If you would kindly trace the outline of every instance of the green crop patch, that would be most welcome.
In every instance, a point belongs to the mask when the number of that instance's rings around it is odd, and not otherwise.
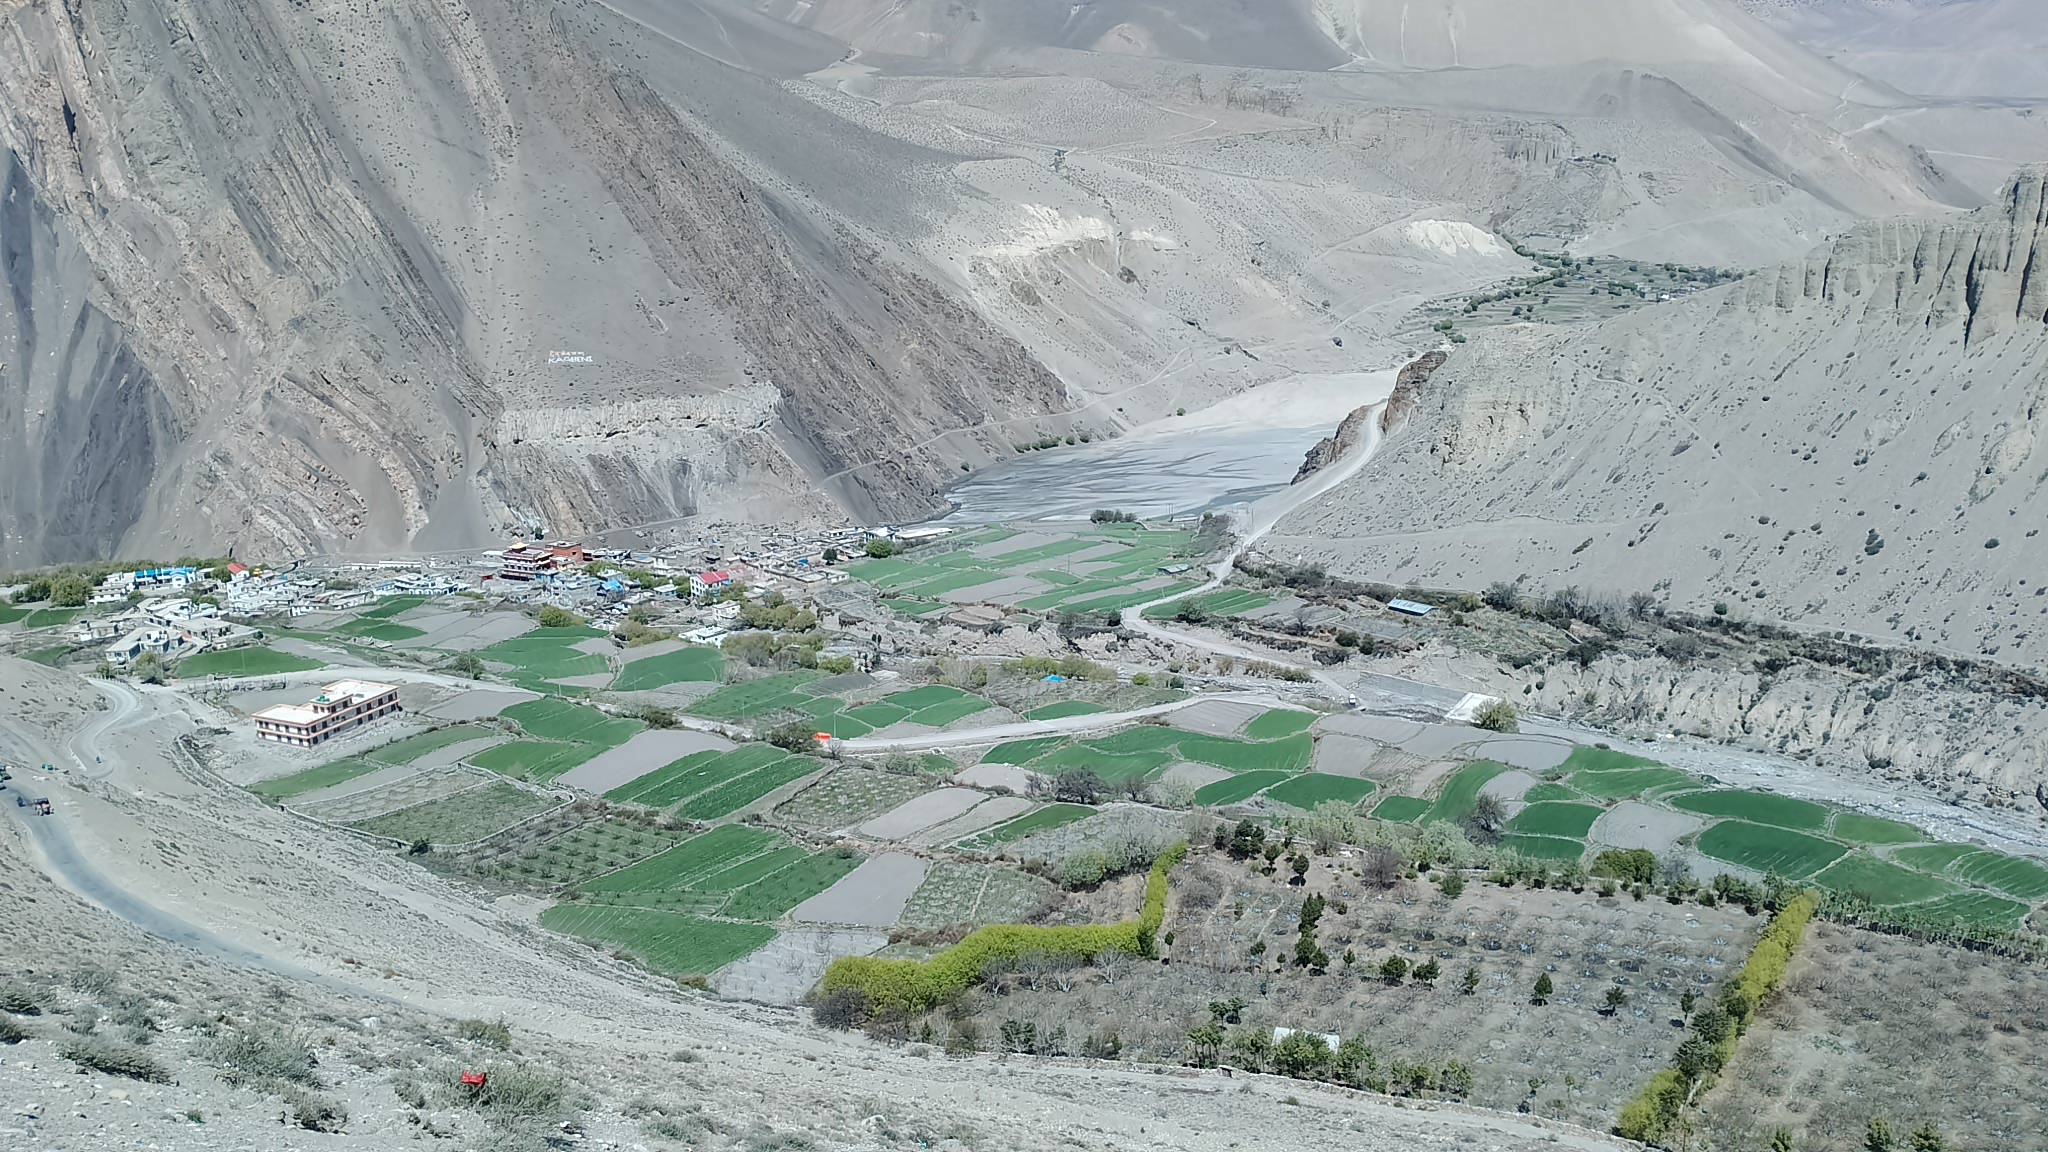
[[[507,777],[535,782],[548,782],[592,758],[602,750],[594,745],[572,742],[521,740],[497,745],[479,752],[469,758],[469,763]]]
[[[1525,803],[1538,803],[1568,801],[1582,801],[1587,799],[1586,795],[1562,783],[1545,781],[1535,784],[1522,796]]]
[[[387,619],[421,606],[427,602],[427,596],[405,595],[386,599],[377,605],[360,613],[362,617],[368,618]]]
[[[1855,843],[1870,845],[1912,844],[1929,839],[1922,830],[1910,824],[1853,812],[1842,811],[1835,814],[1832,831],[1835,838]]]
[[[22,627],[26,630],[31,630],[69,625],[74,622],[82,613],[82,609],[72,608],[46,608],[33,611],[21,619]]]
[[[1372,811],[1372,815],[1378,819],[1391,822],[1414,823],[1432,808],[1430,800],[1410,796],[1396,795],[1387,797],[1379,802]]]
[[[1812,881],[1823,888],[1861,898],[1879,906],[1921,903],[1956,891],[1955,885],[1934,877],[1859,853],[1851,853],[1816,874]]]
[[[1577,745],[1557,771],[1566,774],[1583,771],[1605,771],[1640,768],[1663,767],[1659,762],[1650,759],[1616,750]]]
[[[921,617],[951,606],[941,602],[916,600],[904,598],[884,598],[881,602],[884,606],[903,614]]]
[[[1509,823],[1509,830],[1516,833],[1543,836],[1554,836],[1577,839],[1583,839],[1606,809],[1595,805],[1563,802],[1538,802],[1526,805]]]
[[[332,762],[285,776],[262,781],[247,786],[247,790],[256,795],[279,801],[327,788],[376,771],[384,765],[365,759],[350,758]]]
[[[499,714],[501,718],[514,721],[529,734],[540,739],[577,742],[612,747],[622,743],[643,729],[644,725],[636,720],[612,717],[594,708],[553,698],[543,698],[512,705]]]
[[[4,603],[0,603],[0,624],[14,623],[25,618],[34,610],[24,607]]]
[[[820,676],[812,670],[802,670],[727,685],[705,696],[689,708],[690,713],[712,719],[744,720],[794,706],[810,696],[797,690]]]
[[[1051,736],[1012,741],[999,744],[983,755],[980,762],[990,764],[1024,765],[1063,746],[1066,742],[1065,737]]]
[[[1600,800],[1617,800],[1637,798],[1649,792],[1695,786],[1698,782],[1686,774],[1674,769],[1657,766],[1630,768],[1586,770],[1572,773],[1565,782],[1584,795]]]
[[[476,654],[487,662],[511,666],[519,674],[510,678],[523,682],[538,691],[547,691],[545,682],[579,676],[599,675],[611,671],[606,657],[580,652],[573,645],[604,634],[590,628],[567,628],[542,628],[479,650]]]
[[[1107,736],[1085,741],[1086,746],[1105,753],[1118,754],[1170,751],[1177,751],[1182,741],[1189,734],[1177,729],[1149,725],[1129,728]]]
[[[1975,847],[1959,844],[1929,844],[1906,847],[1895,850],[1888,857],[1891,861],[1926,872],[1937,874],[1944,874],[1954,862],[1977,851]]]
[[[379,747],[365,754],[367,758],[385,764],[401,764],[410,763],[433,751],[460,743],[495,736],[492,730],[470,725],[452,725],[405,738]]]
[[[1057,702],[1029,710],[1023,714],[1027,720],[1047,720],[1100,713],[1107,710],[1104,706],[1091,702],[1074,700]]]
[[[573,905],[558,905],[545,910],[539,919],[544,928],[621,949],[649,968],[671,975],[706,975],[761,948],[774,938],[776,931],[764,925],[709,920],[651,909]]]
[[[552,797],[535,795],[505,783],[491,783],[486,786],[357,822],[350,826],[361,831],[409,843],[421,840],[440,845],[454,845],[475,842],[558,805]]]
[[[1194,796],[1196,803],[1204,805],[1226,805],[1247,799],[1265,788],[1289,779],[1289,773],[1273,770],[1245,771],[1237,775],[1205,785],[1196,791]]]
[[[1202,615],[1206,617],[1230,618],[1268,606],[1273,602],[1272,597],[1245,589],[1229,588],[1198,596],[1185,597],[1146,609],[1144,615],[1149,619],[1165,619],[1178,617],[1191,602],[1197,604]]]
[[[318,669],[325,666],[319,661],[265,647],[240,648],[204,651],[178,661],[176,671],[178,677],[273,675],[288,672]]]
[[[781,760],[735,778],[690,798],[676,810],[685,819],[708,820],[730,815],[776,790],[826,767],[824,762],[809,756],[787,756]]]
[[[1374,792],[1375,786],[1371,781],[1321,773],[1309,773],[1296,776],[1269,789],[1267,794],[1270,799],[1307,810],[1313,809],[1320,804],[1333,801],[1348,804],[1356,804]]]
[[[1083,745],[1071,745],[1034,761],[1031,766],[1037,771],[1052,774],[1071,769],[1086,769],[1094,772],[1105,782],[1114,783],[1146,777],[1164,767],[1175,758],[1166,752],[1143,752],[1118,754],[1104,753]]]
[[[1949,869],[1950,874],[1976,885],[1989,888],[2030,902],[2048,895],[2048,870],[2034,862],[1989,851],[1977,851],[1959,858]]]
[[[794,844],[786,844],[701,878],[691,886],[694,891],[706,893],[733,892],[771,875],[805,858],[809,854],[801,847]]]
[[[1666,802],[1678,809],[1703,815],[1727,817],[1802,831],[1823,832],[1828,828],[1831,811],[1822,805],[1770,793],[1741,790],[1714,790],[1688,793],[1667,798]]]
[[[883,698],[886,703],[914,712],[968,696],[963,690],[943,685],[929,685],[895,693]]]
[[[655,891],[679,891],[693,887],[700,880],[787,843],[780,835],[742,824],[729,824],[711,830],[661,853],[583,884],[578,890],[591,893]]]
[[[838,714],[813,716],[812,724],[816,731],[837,739],[852,739],[868,735],[874,731],[872,726],[850,715]]]
[[[765,744],[751,744],[723,752],[709,751],[694,753],[608,793],[606,798],[653,807],[668,807],[765,766],[778,763],[789,755],[779,748]]]
[[[909,717],[910,722],[930,727],[937,728],[972,716],[993,706],[987,699],[973,695],[963,695],[918,710]]]
[[[1710,857],[1766,874],[1775,873],[1791,879],[1804,879],[1837,860],[1848,851],[1842,845],[1787,829],[1730,819],[1716,823],[1701,833],[1696,843],[1699,851]]]
[[[382,619],[358,619],[342,624],[334,630],[337,635],[377,640],[389,643],[412,639],[425,635],[420,629]]]
[[[1313,739],[1306,731],[1280,740],[1256,742],[1204,735],[1185,735],[1177,742],[1182,758],[1234,771],[1267,771],[1298,772],[1306,770],[1313,755]]]
[[[1483,760],[1470,762],[1455,771],[1444,783],[1437,798],[1422,818],[1428,822],[1463,822],[1473,809],[1478,795],[1485,784],[1508,770],[1504,764]]]
[[[1585,850],[1584,841],[1545,835],[1511,834],[1502,838],[1500,846],[1522,856],[1549,861],[1567,861],[1580,859]]]
[[[867,724],[874,729],[881,729],[906,718],[911,714],[910,710],[879,701],[845,709],[842,714]]]
[[[718,682],[724,676],[724,658],[721,650],[709,647],[692,647],[625,663],[611,686],[614,691],[644,691],[686,682]]]
[[[1911,913],[1915,919],[1935,923],[1956,923],[1991,926],[2008,929],[2018,927],[2029,910],[2028,905],[1979,891],[1963,891],[1927,903],[1914,905],[1899,910]]]
[[[829,851],[810,855],[754,882],[734,893],[724,908],[724,915],[737,919],[766,921],[780,918],[805,900],[824,891],[857,867],[864,859],[856,853]]]
[[[1094,814],[1095,808],[1066,802],[1047,805],[1001,825],[978,834],[965,843],[969,846],[983,846],[1011,843],[1037,832],[1059,827],[1078,821]]]
[[[1243,735],[1247,740],[1274,740],[1307,730],[1320,718],[1313,713],[1287,709],[1274,709],[1266,712],[1255,718],[1246,726]]]

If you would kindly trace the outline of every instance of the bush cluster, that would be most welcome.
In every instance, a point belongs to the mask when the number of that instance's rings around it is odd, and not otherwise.
[[[1169,871],[1184,858],[1188,846],[1182,842],[1168,849],[1154,864],[1147,881],[1145,903],[1138,918],[1111,925],[1050,926],[994,925],[978,929],[950,948],[923,962],[865,956],[839,958],[826,970],[820,993],[828,997],[843,990],[858,990],[871,1010],[881,1012],[914,1012],[932,1009],[959,996],[993,964],[1011,962],[1032,953],[1080,963],[1109,950],[1149,957],[1156,952],[1155,938],[1164,918]]]

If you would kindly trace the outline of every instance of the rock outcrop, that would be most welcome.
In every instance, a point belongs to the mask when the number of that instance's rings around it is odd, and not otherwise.
[[[1290,483],[1297,483],[1344,456],[1354,446],[1375,409],[1380,411],[1379,422],[1382,433],[1391,431],[1405,421],[1430,377],[1448,358],[1442,350],[1432,350],[1403,367],[1397,375],[1394,388],[1384,404],[1365,406],[1355,409],[1341,422],[1333,435],[1317,442],[1305,455],[1304,461]]]

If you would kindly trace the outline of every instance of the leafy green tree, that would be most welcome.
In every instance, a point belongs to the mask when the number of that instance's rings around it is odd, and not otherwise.
[[[1187,1037],[1190,1054],[1190,1061],[1195,1067],[1215,1067],[1225,1036],[1225,1030],[1219,1019],[1213,1019],[1189,1030]]]
[[[1298,1029],[1282,1039],[1275,1047],[1273,1053],[1274,1070],[1280,1074],[1302,1079],[1317,1079],[1327,1075],[1333,1055],[1327,1042],[1322,1036]]]
[[[1606,1015],[1615,1015],[1628,1001],[1628,996],[1625,990],[1618,985],[1613,985],[1607,989],[1603,999],[1603,1009]]]
[[[1880,1115],[1872,1118],[1868,1123],[1864,1141],[1866,1152],[1897,1152],[1897,1138],[1888,1120]]]
[[[865,552],[869,557],[878,559],[887,558],[895,554],[896,548],[892,540],[884,538],[878,538],[866,541]]]
[[[144,683],[153,684],[164,684],[169,678],[168,668],[162,656],[155,652],[143,652],[134,662],[132,670],[137,679]]]
[[[1460,872],[1454,870],[1442,873],[1440,884],[1442,894],[1448,899],[1455,899],[1462,895],[1465,888],[1465,879]]]
[[[50,580],[43,578],[37,578],[27,582],[23,589],[12,597],[12,602],[18,604],[36,603],[48,600],[51,595],[52,586]]]
[[[1545,1005],[1554,991],[1554,984],[1548,972],[1539,975],[1534,984],[1531,1002],[1537,1005]]]
[[[486,672],[484,661],[474,652],[461,652],[452,657],[444,666],[449,671],[472,680],[480,679]]]
[[[90,599],[91,587],[81,576],[63,576],[51,583],[49,597],[53,607],[83,607]]]
[[[583,618],[567,610],[555,605],[543,605],[539,611],[538,620],[541,626],[555,628],[579,626],[584,623]]]
[[[1233,1062],[1238,1066],[1249,1071],[1263,1071],[1271,1059],[1273,1048],[1270,1031],[1255,1027],[1244,1027],[1234,1030],[1230,1040],[1230,1050]]]
[[[835,546],[828,546],[823,550],[822,557],[823,562],[827,564],[832,564],[837,562],[840,557],[840,550]]]
[[[1398,954],[1387,958],[1380,967],[1380,975],[1383,981],[1389,985],[1398,985],[1408,976],[1410,968],[1409,962]]]
[[[1413,969],[1412,976],[1415,981],[1429,987],[1433,987],[1441,974],[1441,968],[1437,960],[1433,957]]]
[[[1331,1058],[1330,1069],[1333,1079],[1356,1087],[1365,1075],[1377,1068],[1376,1059],[1362,1037],[1355,1036],[1341,1041]]]
[[[1519,731],[1518,712],[1514,705],[1504,700],[1494,700],[1480,707],[1474,715],[1473,723],[1478,727],[1490,731],[1502,733],[1514,733]]]
[[[1462,995],[1471,995],[1475,994],[1480,982],[1480,978],[1476,968],[1468,967],[1461,980],[1460,991]]]

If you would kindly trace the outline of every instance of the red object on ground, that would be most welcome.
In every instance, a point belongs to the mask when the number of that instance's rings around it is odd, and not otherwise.
[[[486,1073],[465,1071],[460,1075],[460,1082],[464,1087],[475,1088],[481,1088],[486,1084],[487,1078]]]
[[[814,733],[814,739],[820,742],[828,742],[833,738],[830,733],[820,732]]]

